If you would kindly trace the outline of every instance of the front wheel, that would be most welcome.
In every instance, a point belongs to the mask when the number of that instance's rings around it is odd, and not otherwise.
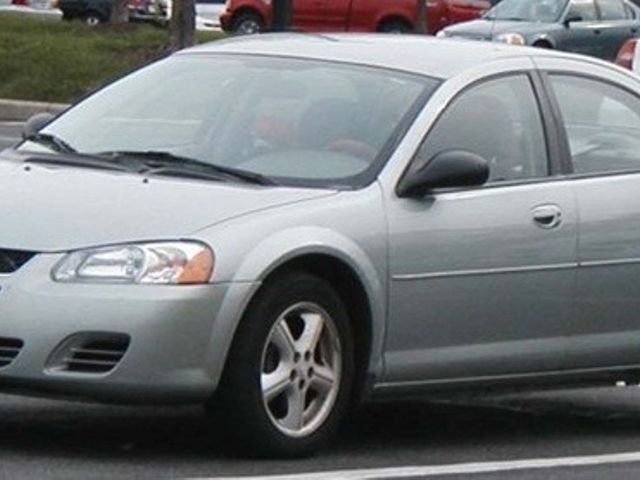
[[[98,25],[104,22],[105,21],[103,17],[98,13],[93,11],[89,11],[83,15],[83,20],[86,25],[90,27],[93,27]]]
[[[380,26],[378,30],[380,33],[397,34],[406,34],[412,32],[412,27],[404,21],[398,20],[391,20],[383,22]]]
[[[267,284],[253,302],[242,321],[235,338],[221,385],[217,416],[224,418],[228,424],[230,433],[244,453],[253,456],[300,456],[312,453],[323,445],[335,431],[349,404],[354,368],[352,335],[346,310],[340,298],[326,281],[305,273],[289,273]]]
[[[259,15],[251,12],[244,12],[246,13],[241,13],[234,19],[232,29],[233,32],[239,35],[259,34],[263,29],[263,22]]]

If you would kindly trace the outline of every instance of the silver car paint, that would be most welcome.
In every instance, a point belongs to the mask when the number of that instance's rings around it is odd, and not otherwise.
[[[458,92],[480,79],[504,72],[532,68],[532,58],[542,54],[527,49],[408,38],[337,36],[335,41],[313,36],[264,37],[246,40],[233,40],[193,50],[198,55],[209,51],[282,55],[295,50],[298,56],[377,65],[434,75],[446,79],[411,128],[376,181],[362,190],[336,192],[307,189],[267,189],[172,179],[153,179],[146,185],[138,176],[52,167],[37,167],[0,176],[0,190],[13,207],[0,209],[2,222],[16,227],[0,232],[0,246],[56,252],[37,256],[15,275],[0,277],[0,335],[24,338],[27,346],[15,363],[0,372],[0,388],[46,391],[122,401],[204,401],[216,388],[235,329],[245,308],[268,274],[291,258],[308,253],[328,254],[345,262],[358,275],[371,301],[373,345],[368,369],[380,387],[481,375],[561,368],[560,349],[567,346],[569,288],[576,269],[577,217],[572,187],[566,181],[480,190],[444,195],[434,200],[439,205],[396,198],[394,187],[432,122]],[[190,287],[55,284],[48,273],[64,250],[107,243],[172,238],[200,239],[213,247],[217,263],[211,285]],[[537,314],[560,308],[545,324],[533,312],[522,319],[508,316],[525,311],[530,301],[515,302],[516,310],[502,312],[494,328],[471,345],[470,332],[479,332],[473,302],[439,301],[440,312],[454,308],[465,314],[453,325],[434,321],[428,299],[436,299],[423,280],[444,273],[453,275],[439,279],[442,294],[453,295],[479,279],[483,295],[533,282],[538,287],[549,281],[560,290],[542,296],[545,302]],[[71,332],[104,330],[130,332],[135,342],[117,370],[103,377],[64,374],[43,370],[48,353]],[[481,218],[495,219],[495,227],[514,233],[501,240],[481,239],[482,258],[473,254],[474,240],[464,236],[473,225],[465,209],[474,200],[482,201]],[[562,205],[566,221],[554,238],[526,229],[531,207],[548,202]],[[571,70],[585,62],[556,60]],[[518,249],[515,240],[525,240],[534,250]],[[438,255],[415,256],[413,249]],[[451,246],[440,242],[452,242],[457,254],[449,256]],[[486,279],[464,273],[475,269]],[[416,274],[426,276],[415,280],[401,277]],[[440,236],[424,234],[431,226]],[[10,186],[24,177],[20,188]],[[550,59],[573,58],[550,54]],[[506,358],[516,362],[505,368]]]
[[[579,265],[576,287],[576,304],[569,330],[570,340],[567,351],[567,367],[572,368],[587,368],[640,363],[640,352],[637,347],[640,337],[640,320],[637,313],[640,307],[640,286],[637,281],[640,270],[640,214],[637,207],[640,203],[640,192],[637,187],[640,176],[636,173],[572,180],[571,185],[580,212],[579,251]],[[575,61],[563,61],[550,57],[535,58],[537,66],[551,72],[564,72],[568,68],[587,76],[600,75],[630,89],[637,90],[640,82],[626,71]]]

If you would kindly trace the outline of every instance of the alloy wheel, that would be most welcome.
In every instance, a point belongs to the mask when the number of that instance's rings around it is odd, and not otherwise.
[[[264,406],[273,425],[283,433],[291,437],[303,437],[314,433],[324,422],[330,414],[338,396],[342,373],[342,358],[340,338],[334,322],[328,313],[318,305],[313,303],[299,303],[287,309],[276,321],[267,338],[263,351],[261,365],[261,386]]]

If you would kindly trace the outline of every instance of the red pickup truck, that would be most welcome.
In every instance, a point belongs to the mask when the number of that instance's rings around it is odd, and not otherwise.
[[[327,32],[343,31],[362,32],[378,32],[401,33],[412,31],[416,22],[417,0],[294,0],[293,29],[312,32],[322,31]],[[270,28],[272,17],[272,0],[228,0],[220,21],[224,31],[245,34],[258,32]],[[451,24],[475,19],[500,0],[427,0],[427,31],[432,34]]]

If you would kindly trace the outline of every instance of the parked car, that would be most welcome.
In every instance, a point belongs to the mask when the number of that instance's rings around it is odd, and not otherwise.
[[[161,0],[129,0],[128,5],[130,21],[147,22],[153,22],[166,23],[167,19],[167,5],[165,1]]]
[[[195,6],[196,8],[196,30],[205,31],[220,31],[220,16],[224,8],[224,4],[225,0],[196,0]],[[167,20],[171,18],[172,14],[172,0],[162,0],[166,8],[166,16]]]
[[[50,0],[11,0],[9,3],[13,5],[20,6],[45,9],[49,8],[50,4]]]
[[[200,29],[220,29],[220,17],[224,9],[226,0],[196,0],[196,14],[200,21]]]
[[[227,436],[249,454],[302,455],[327,442],[353,402],[450,389],[574,384],[587,385],[639,380],[640,236],[640,85],[634,76],[596,59],[488,43],[439,40],[416,36],[332,35],[314,36],[289,34],[222,41],[183,51],[121,79],[52,120],[40,117],[28,122],[23,143],[0,158],[0,248],[0,390],[128,403],[207,403],[210,414],[227,422]]]
[[[341,31],[402,33],[412,31],[416,20],[416,0],[397,0],[390,2],[375,0],[341,0],[329,3],[312,0],[295,0],[293,16],[293,28],[305,31]],[[224,31],[245,34],[256,33],[270,28],[272,20],[272,3],[261,0],[229,0],[221,17],[221,24]],[[428,32],[435,33],[447,25],[476,18],[489,9],[495,1],[475,0],[428,0]]]
[[[616,59],[616,64],[634,71],[640,70],[640,49],[637,48],[638,40],[634,38],[627,41],[620,50]]]
[[[549,0],[504,0],[480,19],[450,27],[441,32],[439,36],[501,42],[518,45],[530,45],[543,48],[561,50],[585,54],[613,61],[624,42],[640,33],[640,8],[625,0]]]
[[[69,20],[80,19],[88,25],[92,26],[109,21],[111,15],[113,0],[54,0],[54,6],[62,11],[62,16],[63,20]]]
[[[113,0],[53,0],[54,6],[62,11],[64,20],[72,20],[79,19],[92,26],[110,21],[113,4]],[[151,21],[161,21],[167,19],[166,3],[160,0],[130,0],[128,4],[129,14],[130,20],[146,22]]]
[[[43,18],[55,18],[60,16],[59,10],[53,8],[48,0],[0,0],[0,12],[16,13],[35,16]]]

